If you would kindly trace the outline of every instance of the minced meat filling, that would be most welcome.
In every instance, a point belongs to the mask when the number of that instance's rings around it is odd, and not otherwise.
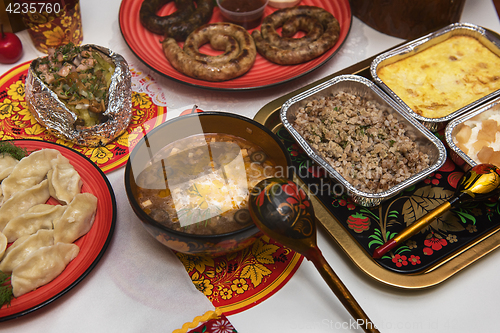
[[[401,123],[389,112],[377,103],[346,92],[339,92],[334,96],[330,96],[308,102],[306,106],[299,109],[293,126],[306,141],[349,182],[356,188],[362,191],[370,193],[379,193],[388,189],[430,166],[429,156],[419,150],[417,145],[406,133],[405,125]]]

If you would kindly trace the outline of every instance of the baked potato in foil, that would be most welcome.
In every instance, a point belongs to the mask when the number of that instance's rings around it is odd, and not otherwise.
[[[70,45],[50,51],[48,56],[35,59],[31,64],[27,75],[25,89],[26,99],[29,110],[39,123],[46,127],[51,134],[79,145],[93,147],[106,145],[124,132],[130,123],[132,114],[131,89],[131,75],[126,61],[122,56],[106,48],[96,45],[88,44],[77,47]],[[96,84],[101,77],[101,85]]]

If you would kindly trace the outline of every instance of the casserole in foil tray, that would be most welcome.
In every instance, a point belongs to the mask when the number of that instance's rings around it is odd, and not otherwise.
[[[373,61],[370,68],[371,75],[376,83],[381,87],[408,112],[432,131],[437,131],[445,127],[448,121],[495,97],[500,95],[500,40],[490,32],[476,25],[465,23],[455,23],[379,55]]]
[[[447,125],[445,131],[446,142],[449,147],[450,158],[465,171],[480,163],[490,163],[500,167],[500,134],[500,103],[500,96],[478,107],[463,115],[450,121]]]
[[[107,93],[107,101],[102,116],[104,120],[92,126],[83,126],[77,125],[77,115],[66,106],[55,92],[51,90],[37,74],[36,70],[42,62],[47,62],[47,57],[39,58],[33,60],[28,71],[25,88],[26,99],[29,110],[39,123],[46,127],[51,134],[79,145],[95,147],[106,145],[124,132],[130,123],[132,115],[131,88],[131,74],[126,61],[122,56],[106,48],[96,45],[89,44],[78,47],[82,50],[96,51],[110,58],[115,67]]]
[[[394,196],[404,189],[422,180],[442,166],[446,158],[446,149],[441,141],[372,82],[363,77],[354,75],[341,75],[312,88],[286,101],[281,108],[280,115],[282,123],[308,155],[342,186],[342,192],[346,191],[356,203],[369,207],[377,205]],[[341,107],[334,107],[330,104],[327,112],[323,103],[344,95],[356,102],[347,101],[345,109],[350,109],[355,111],[344,111],[348,116],[341,116]],[[373,181],[372,171],[366,171],[366,165],[372,163],[366,161],[375,161],[374,169],[378,170],[382,186]],[[381,119],[381,125],[359,125],[363,117]],[[407,172],[403,181],[390,173],[397,174],[410,165],[409,160],[413,160],[412,172]],[[320,114],[335,112],[323,117],[310,117],[304,114],[311,114],[312,105],[318,108]],[[342,131],[343,127],[350,128],[350,132],[358,139],[354,140],[348,139]],[[401,134],[401,143],[390,133],[394,131]],[[414,146],[409,150],[403,146],[404,139]],[[381,186],[375,190],[364,188],[370,185]],[[314,131],[322,131],[315,142]],[[396,163],[389,162],[394,160],[397,153],[401,156]],[[331,151],[323,150],[317,147],[332,147]],[[425,164],[418,165],[420,158],[425,159]],[[321,123],[335,130],[325,130]],[[304,117],[309,117],[307,126],[303,122]],[[357,158],[357,152],[362,152],[362,156]],[[303,134],[306,127],[309,134]],[[334,194],[340,194],[337,187]],[[416,159],[408,157],[411,155],[417,156]],[[338,138],[330,133],[338,133]],[[379,161],[371,159],[374,155]],[[330,155],[334,150],[337,155]],[[384,128],[384,124],[391,127]],[[405,153],[398,152],[398,148]],[[388,178],[392,183],[387,182]]]

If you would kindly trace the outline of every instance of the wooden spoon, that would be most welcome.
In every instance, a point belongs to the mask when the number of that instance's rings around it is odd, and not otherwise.
[[[262,232],[283,245],[301,254],[313,263],[331,289],[356,321],[359,326],[366,332],[379,332],[346,287],[338,277],[323,256],[316,243],[316,229],[315,216],[312,204],[305,192],[292,181],[279,178],[268,178],[258,183],[250,194],[249,203],[249,211],[254,222]]]

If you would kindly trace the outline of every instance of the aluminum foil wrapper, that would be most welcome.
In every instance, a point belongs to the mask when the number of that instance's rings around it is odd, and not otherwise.
[[[106,122],[89,127],[82,127],[76,128],[74,124],[77,119],[77,115],[67,108],[54,92],[46,86],[44,82],[36,75],[35,70],[42,58],[38,58],[32,61],[27,75],[25,89],[26,99],[29,110],[39,123],[46,127],[51,134],[79,145],[94,147],[106,145],[124,132],[130,123],[132,115],[131,88],[131,75],[126,61],[122,56],[106,48],[96,45],[88,44],[80,47],[87,50],[94,49],[110,57],[115,65],[115,69],[108,92],[108,102],[107,109],[103,114],[108,118]]]
[[[443,143],[433,134],[403,109],[377,86],[372,82],[363,77],[355,75],[341,75],[334,78],[293,97],[283,104],[280,113],[280,117],[284,126],[313,161],[325,169],[331,177],[339,182],[345,189],[354,202],[367,207],[376,206],[396,195],[406,188],[424,179],[430,174],[438,170],[444,163],[446,159],[446,150]],[[421,150],[429,155],[430,161],[430,167],[408,178],[385,191],[378,193],[371,193],[359,190],[348,181],[301,136],[293,126],[298,110],[310,101],[333,95],[341,91],[350,93],[366,99],[375,101],[381,105],[386,107],[399,122],[405,124],[407,130],[406,132],[418,145]]]
[[[409,113],[414,117],[424,124],[425,127],[434,132],[436,132],[444,128],[449,121],[467,112],[490,99],[500,95],[500,90],[495,91],[443,117],[437,118],[431,118],[425,117],[415,112],[391,89],[381,80],[377,74],[378,68],[398,61],[414,55],[443,41],[453,36],[460,35],[470,36],[475,38],[498,56],[500,56],[500,40],[490,32],[479,26],[468,23],[454,23],[427,35],[404,44],[402,46],[395,48],[376,57],[373,61],[370,68],[371,74],[375,82]]]

